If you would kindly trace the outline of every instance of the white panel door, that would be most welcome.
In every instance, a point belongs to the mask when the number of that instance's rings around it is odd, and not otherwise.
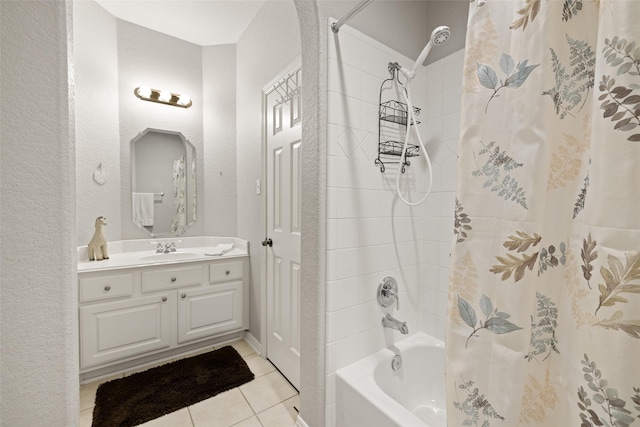
[[[178,342],[182,343],[192,340],[206,338],[219,333],[242,329],[243,325],[243,281],[235,281],[234,282],[224,283],[209,288],[190,290],[178,291]]]
[[[271,240],[272,246],[266,245],[267,257],[267,357],[287,378],[299,390],[300,372],[300,358],[299,347],[300,339],[299,316],[300,284],[300,242],[301,234],[300,225],[301,141],[300,98],[297,94],[282,103],[282,98],[285,91],[282,87],[267,94],[266,103],[266,114],[267,212],[267,238]],[[301,72],[299,68],[283,77],[291,76],[300,85]]]

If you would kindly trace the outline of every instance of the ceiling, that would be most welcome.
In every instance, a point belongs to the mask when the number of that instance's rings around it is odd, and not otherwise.
[[[202,46],[226,44],[235,44],[249,25],[265,0],[96,0],[100,5],[117,18]]]

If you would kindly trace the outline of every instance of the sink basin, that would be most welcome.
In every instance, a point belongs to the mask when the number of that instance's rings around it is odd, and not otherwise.
[[[195,253],[185,252],[172,252],[168,253],[157,253],[141,257],[140,260],[149,261],[167,261],[200,257],[201,255]]]

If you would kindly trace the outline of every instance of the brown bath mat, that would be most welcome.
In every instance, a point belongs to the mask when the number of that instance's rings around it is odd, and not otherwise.
[[[170,363],[122,378],[104,383],[97,388],[92,427],[127,427],[137,425],[175,411],[239,386],[255,378],[246,363],[233,347],[227,346],[220,349],[189,358]]]

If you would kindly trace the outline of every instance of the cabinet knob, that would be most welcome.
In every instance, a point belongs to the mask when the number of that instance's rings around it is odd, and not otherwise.
[[[112,287],[108,285],[104,287],[105,292],[106,291],[110,291],[111,288]]]
[[[230,270],[226,270],[225,273],[227,275],[231,274],[230,273]]]
[[[171,277],[171,282],[176,282],[177,278],[176,280],[176,277]]]
[[[167,297],[163,297],[162,300],[164,302],[168,301],[167,300]]]
[[[181,296],[181,298],[184,298],[182,299],[186,298],[187,294],[186,296],[186,293],[182,293]]]

